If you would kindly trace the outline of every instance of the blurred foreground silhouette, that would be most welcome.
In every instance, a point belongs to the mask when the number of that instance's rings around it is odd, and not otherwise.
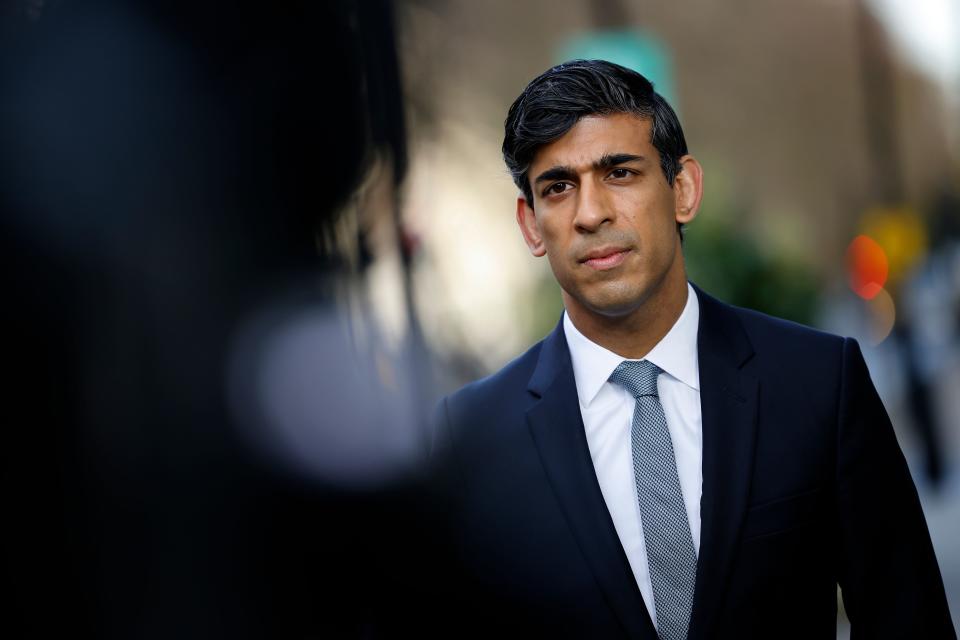
[[[7,637],[46,637],[63,628],[76,638],[365,637],[376,633],[393,605],[391,568],[401,561],[407,510],[403,508],[421,438],[416,346],[383,337],[363,299],[368,271],[378,264],[396,265],[397,291],[402,290],[406,260],[396,218],[395,195],[406,157],[391,7],[389,2],[243,3],[226,8],[186,2],[40,2],[29,0],[0,3],[0,218],[2,227],[8,416],[2,464],[5,499],[2,571],[8,594],[0,626]]]

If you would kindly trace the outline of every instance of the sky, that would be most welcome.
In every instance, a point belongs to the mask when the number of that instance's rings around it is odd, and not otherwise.
[[[870,5],[875,7],[879,16],[891,31],[899,44],[912,61],[956,96],[960,89],[960,0],[869,0]]]

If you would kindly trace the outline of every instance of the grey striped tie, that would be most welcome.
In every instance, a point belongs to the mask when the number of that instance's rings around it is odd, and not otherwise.
[[[627,389],[636,400],[631,433],[634,472],[650,576],[653,588],[658,635],[661,640],[685,640],[687,634],[694,594],[697,559],[678,476],[672,442],[657,389],[657,379],[662,370],[649,361],[624,361],[612,373],[609,380]]]

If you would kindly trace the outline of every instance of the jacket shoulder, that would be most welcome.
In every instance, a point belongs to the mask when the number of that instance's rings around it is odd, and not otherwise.
[[[526,388],[537,365],[543,345],[542,340],[495,373],[470,383],[440,400],[435,408],[431,426],[433,455],[443,458],[453,455],[456,449],[469,458],[481,450],[487,450],[491,444],[508,440],[511,433],[515,433],[518,420],[523,419],[526,409],[532,398]]]
[[[787,341],[791,343],[798,342],[805,346],[816,346],[835,349],[840,347],[846,338],[828,332],[792,321],[776,317],[754,310],[731,306],[730,308],[739,318],[748,334],[752,337],[765,338],[769,337]]]
[[[729,341],[731,349],[741,357],[751,354],[763,354],[776,358],[788,357],[800,361],[809,361],[810,357],[822,357],[828,354],[838,355],[842,351],[845,344],[853,341],[824,331],[757,311],[728,304],[717,299],[695,287],[700,300],[700,346],[703,347],[704,331],[713,348],[724,348],[723,343]]]
[[[468,384],[443,399],[448,408],[468,410],[472,408],[487,408],[503,402],[505,398],[520,391],[524,392],[536,366],[543,344],[542,340],[531,347],[524,353],[508,363],[498,371]]]

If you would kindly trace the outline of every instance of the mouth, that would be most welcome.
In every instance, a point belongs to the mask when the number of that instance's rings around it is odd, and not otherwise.
[[[607,247],[594,250],[590,252],[580,259],[580,263],[596,270],[606,270],[614,268],[622,264],[630,250],[628,249],[613,247]]]

